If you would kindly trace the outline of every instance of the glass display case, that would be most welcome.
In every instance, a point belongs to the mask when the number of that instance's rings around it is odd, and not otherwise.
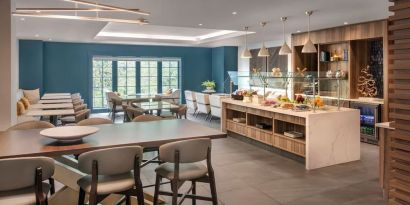
[[[292,95],[288,97],[291,98],[295,95],[304,95],[313,99],[316,96],[320,96],[322,92],[334,92],[337,99],[338,108],[340,109],[340,100],[342,96],[343,89],[341,88],[344,84],[348,83],[345,74],[341,73],[315,72],[297,71],[299,72],[285,72],[275,71],[271,72],[247,71],[230,71],[228,74],[229,78],[225,81],[227,85],[225,90],[230,93],[234,91],[235,86],[248,89],[257,90],[263,90],[263,96],[266,96],[266,89],[284,89],[287,96],[290,92]]]

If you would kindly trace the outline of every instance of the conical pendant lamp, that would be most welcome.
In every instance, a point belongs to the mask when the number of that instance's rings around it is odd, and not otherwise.
[[[282,17],[281,19],[283,26],[283,38],[284,42],[279,52],[279,55],[287,55],[291,53],[292,52],[290,48],[289,47],[286,42],[285,31],[285,22],[287,19],[287,17]]]
[[[245,48],[243,52],[242,53],[241,58],[252,58],[251,52],[250,51],[247,46],[247,35],[248,27],[245,27]]]
[[[267,57],[269,56],[269,52],[267,48],[265,46],[265,42],[263,42],[262,47],[259,51],[258,56],[261,57]],[[261,26],[264,28],[266,26],[267,22],[261,22]]]
[[[317,51],[316,47],[315,46],[312,42],[310,38],[310,17],[313,13],[313,11],[306,11],[306,15],[308,15],[308,20],[309,18],[308,25],[308,39],[304,45],[303,50],[302,48],[302,53],[316,53]]]

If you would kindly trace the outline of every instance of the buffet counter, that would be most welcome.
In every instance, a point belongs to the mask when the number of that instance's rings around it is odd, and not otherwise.
[[[305,158],[305,166],[308,170],[359,160],[360,158],[360,115],[359,110],[346,108],[342,108],[338,111],[336,107],[330,107],[326,110],[306,111],[296,111],[249,103],[237,100],[227,98],[222,100],[222,109],[221,128],[224,133],[232,132],[244,136],[287,152],[297,156]],[[303,136],[295,138],[286,136],[284,132],[288,133],[292,131],[303,134]],[[261,124],[266,125],[266,127],[261,128]]]

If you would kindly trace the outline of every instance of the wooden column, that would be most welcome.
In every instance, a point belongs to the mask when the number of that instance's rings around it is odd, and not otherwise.
[[[388,132],[388,140],[390,143],[386,145],[388,155],[385,169],[387,173],[388,186],[387,188],[388,192],[389,204],[394,205],[406,205],[410,204],[410,0],[389,0],[395,4],[388,9],[395,13],[389,17],[388,35],[389,45],[389,90],[388,95],[389,121],[395,121],[393,126],[396,130]]]
[[[0,32],[0,94],[1,98],[0,105],[0,131],[5,129],[16,122],[16,103],[17,79],[17,66],[16,62],[17,54],[17,43],[14,30],[14,25],[13,18],[11,15],[11,10],[13,9],[14,1],[12,0],[0,0],[0,23],[1,27]]]

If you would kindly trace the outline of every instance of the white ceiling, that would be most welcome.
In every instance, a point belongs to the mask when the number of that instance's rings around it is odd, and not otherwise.
[[[307,30],[307,19],[304,13],[305,9],[315,11],[311,19],[311,30],[339,26],[346,22],[350,24],[387,18],[389,16],[388,7],[390,3],[386,0],[252,0],[126,0],[98,0],[102,3],[129,8],[139,8],[152,13],[147,18],[151,26],[140,26],[132,24],[127,25],[112,23],[51,19],[43,19],[27,17],[22,21],[20,17],[15,17],[17,21],[17,37],[24,39],[37,39],[71,42],[93,42],[141,44],[215,46],[224,45],[243,45],[243,37],[238,37],[241,33],[211,39],[199,42],[187,42],[163,40],[155,40],[128,38],[102,37],[96,37],[100,31],[108,31],[140,33],[163,35],[179,35],[190,36],[201,35],[218,30],[227,30],[240,31],[245,26],[249,26],[251,31],[257,32],[249,36],[249,43],[255,43],[263,41],[276,41],[282,39],[282,25],[279,17],[287,16],[287,34]],[[16,7],[73,7],[73,3],[68,3],[61,0],[16,0]],[[128,18],[136,18],[140,16],[129,14],[112,13],[106,15],[107,17]],[[259,25],[259,21],[269,21],[266,29],[262,30]],[[234,10],[238,15],[233,15]]]

